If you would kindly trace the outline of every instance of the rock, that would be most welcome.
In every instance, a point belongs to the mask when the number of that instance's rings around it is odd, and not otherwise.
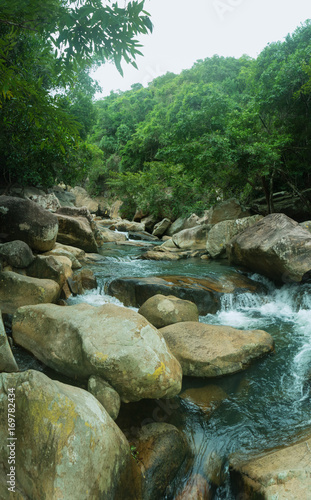
[[[180,217],[174,221],[168,229],[165,234],[169,236],[172,236],[177,233],[185,229],[189,229],[195,227],[199,225],[198,223],[200,219],[199,218],[196,214],[192,214],[191,216],[187,218],[184,217]]]
[[[303,228],[309,231],[310,233],[311,231],[311,221],[305,221],[299,224],[302,228]]]
[[[145,231],[145,227],[144,223],[140,223],[124,219],[114,224],[113,229],[115,229],[118,231],[124,232],[135,231],[133,232]]]
[[[89,223],[92,230],[94,232],[96,228],[96,224],[89,210],[85,207],[60,207],[62,208],[58,209],[57,214],[70,216],[71,217],[82,217],[87,219]]]
[[[211,500],[213,497],[211,489],[206,479],[200,474],[193,474],[190,478],[181,492],[175,498],[175,500]]]
[[[174,234],[172,238],[173,242],[178,248],[183,249],[205,249],[207,241],[208,236],[208,232],[211,227],[207,225],[203,225],[192,228],[183,230],[178,233]]]
[[[212,412],[220,406],[223,400],[227,398],[227,395],[223,389],[216,385],[210,384],[203,387],[189,388],[184,391],[180,394],[180,397],[194,404],[200,408],[206,415],[210,416]]]
[[[164,498],[165,489],[173,480],[185,459],[189,453],[189,447],[181,431],[172,425],[165,423],[152,423],[143,426],[138,435],[131,443],[135,448],[135,452],[139,461],[138,463],[141,468],[141,474],[140,478],[141,484],[141,498],[144,500],[151,500]]]
[[[80,248],[86,252],[97,252],[98,247],[97,246],[93,232],[90,224],[87,218],[83,217],[71,217],[66,215],[62,215],[58,213],[56,213],[59,224],[59,231],[57,237],[57,242],[68,245],[76,246],[76,247]]]
[[[96,289],[98,285],[97,280],[92,270],[87,268],[84,268],[80,271],[75,273],[74,277],[74,281],[79,281],[77,282],[81,283],[82,290],[81,294],[85,290],[89,290]]]
[[[141,255],[141,259],[146,260],[153,260],[158,261],[167,260],[174,261],[182,259],[187,257],[188,256],[183,253],[173,253],[170,251],[160,251],[157,249],[153,250],[149,250],[143,254]]]
[[[238,330],[234,328],[226,326],[218,326],[192,322],[182,322],[159,329],[170,349],[182,366],[183,375],[202,377],[216,377],[238,372],[246,368],[254,360],[272,351],[274,347],[274,343],[272,338],[267,332],[260,330]]]
[[[28,276],[35,278],[54,280],[61,287],[63,286],[67,278],[63,264],[56,259],[55,256],[49,255],[50,256],[42,255],[38,255],[30,266],[26,270]]]
[[[241,461],[238,457],[231,459],[230,472],[234,487],[240,494],[244,494],[246,498],[253,499],[257,498],[285,500],[298,500],[310,498],[311,484],[311,460],[310,462],[311,437],[309,436],[300,442],[281,449],[271,450],[262,456],[253,458],[246,461]]]
[[[71,262],[71,266],[72,270],[81,269],[82,265],[81,264],[72,252],[62,248],[54,248],[54,249],[44,254],[45,256],[49,256],[50,255],[56,257],[64,257],[68,258]]]
[[[263,218],[261,215],[256,215],[249,217],[245,217],[241,219],[223,221],[216,224],[209,231],[206,245],[206,249],[209,254],[212,258],[216,258],[222,256],[226,257],[226,246],[232,238],[257,222]]]
[[[0,272],[0,308],[3,313],[13,314],[15,310],[22,306],[27,305],[55,302],[57,301],[60,293],[60,287],[55,281],[48,279],[41,279],[20,275],[16,273],[7,271],[7,272]]]
[[[75,203],[76,207],[86,207],[89,211],[91,213],[96,213],[98,212],[99,204],[95,199],[91,198],[85,189],[78,186],[72,189],[71,188],[71,192],[75,197]]]
[[[3,239],[7,241],[18,240],[24,241],[33,250],[45,252],[52,249],[56,240],[58,229],[58,224],[57,217],[48,211],[43,209],[35,203],[26,199],[4,196],[0,196],[0,219],[1,235]]]
[[[130,231],[128,234],[129,239],[132,240],[138,240],[154,242],[158,242],[159,240],[159,238],[158,237],[148,233],[147,231],[143,231],[139,232]]]
[[[85,251],[79,248],[73,246],[61,244],[57,242],[56,242],[54,246],[53,251],[65,250],[66,251],[73,255],[74,255],[75,258],[79,260],[83,260],[85,257]]]
[[[106,228],[99,228],[102,241],[102,244],[108,242],[125,241],[127,240],[126,235],[115,231],[110,230]]]
[[[141,222],[144,226],[145,230],[149,232],[150,233],[152,233],[154,227],[158,220],[154,215],[150,215],[146,217],[141,219]]]
[[[283,214],[272,214],[267,216],[232,239],[228,245],[227,250],[228,256],[231,263],[242,264],[253,271],[263,274],[277,283],[292,282],[299,282],[304,274],[311,269],[311,237],[310,233],[296,222]]]
[[[161,328],[168,325],[184,321],[199,321],[199,315],[197,306],[192,302],[180,299],[174,296],[166,296],[158,294],[150,298],[139,308],[138,313],[145,317],[151,324],[157,328]]]
[[[0,261],[4,262],[14,268],[21,269],[28,267],[32,263],[34,259],[33,253],[28,245],[24,241],[17,240],[6,243],[0,245]]]
[[[108,381],[119,394],[124,402],[135,401],[145,398],[173,397],[180,392],[182,374],[180,366],[168,349],[164,340],[157,330],[135,311],[109,304],[97,307],[82,303],[74,306],[62,307],[50,304],[20,308],[14,316],[12,329],[15,342],[30,351],[46,365],[63,374],[73,378],[86,379],[93,375],[97,375]]]
[[[209,224],[213,225],[226,220],[233,220],[240,219],[244,217],[247,217],[251,215],[249,211],[244,209],[237,200],[233,199],[230,199],[220,202],[213,206],[209,213]]]
[[[119,394],[113,389],[109,383],[97,376],[91,376],[88,381],[88,390],[103,406],[109,415],[115,421],[120,411],[121,401]]]
[[[0,372],[18,372],[18,366],[16,362],[10,346],[2,320],[1,311],[0,312]]]
[[[171,221],[167,218],[165,218],[159,222],[154,226],[152,234],[154,236],[161,237],[167,230],[171,224]]]
[[[50,194],[45,194],[33,195],[29,196],[29,199],[37,204],[44,209],[53,212],[57,211],[60,207],[61,206],[59,201],[57,197],[56,197],[54,193],[48,193]]]
[[[73,192],[65,191],[62,187],[58,186],[54,186],[52,190],[51,191],[57,198],[59,202],[61,207],[64,207],[69,206],[74,207],[76,198]]]
[[[51,500],[76,498],[80,500],[115,499],[117,489],[124,473],[131,460],[128,442],[123,434],[97,400],[90,394],[82,389],[51,380],[41,372],[31,370],[18,373],[0,375],[0,415],[7,415],[8,404],[11,400],[15,404],[15,427],[17,440],[15,445],[10,447],[2,446],[0,454],[0,497],[38,500],[47,499]],[[8,459],[14,452],[16,473],[16,489],[21,492],[19,497],[8,496],[7,475],[9,471]],[[2,443],[7,442],[8,432],[8,421],[1,417],[0,438]]]
[[[161,294],[166,296],[173,295],[181,299],[188,300],[196,304],[200,315],[213,314],[217,312],[221,306],[220,300],[222,295],[229,293],[233,293],[256,292],[261,291],[261,285],[239,273],[233,272],[224,276],[215,276],[213,275],[200,279],[192,277],[178,276],[152,276],[144,278],[142,277],[126,277],[113,280],[108,287],[108,293],[116,297],[127,306],[139,307],[151,297],[157,294]]]

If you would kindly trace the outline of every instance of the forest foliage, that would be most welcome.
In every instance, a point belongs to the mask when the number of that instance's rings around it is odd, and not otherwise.
[[[154,80],[145,88],[137,84],[128,92],[113,92],[102,100],[96,102],[97,122],[90,135],[90,141],[102,150],[104,166],[91,176],[91,186],[96,193],[109,184],[127,203],[129,214],[137,206],[150,211],[175,216],[186,212],[199,211],[211,205],[216,199],[234,196],[245,203],[258,196],[265,196],[269,211],[273,211],[272,193],[284,190],[303,196],[302,190],[311,186],[311,123],[310,116],[311,94],[311,23],[306,22],[284,40],[268,45],[255,60],[245,55],[239,59],[216,56],[197,61],[191,69],[182,71],[180,75],[169,73]]]
[[[125,8],[99,0],[46,0],[45,4],[23,0],[0,1],[0,160],[2,167],[2,182],[39,185],[47,187],[61,181],[67,184],[84,184],[93,195],[109,190],[124,200],[128,217],[139,207],[147,212],[174,217],[194,211],[198,213],[220,199],[233,196],[246,203],[259,196],[265,197],[269,211],[273,211],[273,193],[284,190],[303,197],[303,190],[311,186],[311,124],[310,115],[311,93],[311,22],[307,21],[282,41],[269,44],[255,60],[246,55],[240,58],[214,56],[198,61],[190,68],[177,75],[170,73],[155,79],[146,88],[137,83],[127,92],[111,92],[109,96],[96,101],[95,96],[100,87],[90,77],[91,67],[113,59],[120,72],[122,60],[135,65],[135,57],[141,53],[137,35],[152,31],[152,24],[142,1],[128,2]]]

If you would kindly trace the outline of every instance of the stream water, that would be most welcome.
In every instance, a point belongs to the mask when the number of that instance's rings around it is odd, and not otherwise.
[[[213,475],[220,484],[214,490],[214,500],[231,500],[240,498],[232,493],[228,469],[229,457],[234,453],[245,457],[269,448],[290,443],[311,428],[310,396],[311,372],[311,284],[299,285],[286,284],[278,288],[266,279],[258,275],[249,276],[264,283],[267,293],[261,295],[246,293],[235,296],[228,294],[223,298],[221,310],[217,314],[200,317],[201,322],[226,325],[242,329],[264,329],[273,336],[275,343],[275,353],[259,360],[241,373],[212,380],[185,378],[183,389],[216,385],[226,393],[221,403],[211,414],[187,399],[176,398],[176,404],[166,406],[163,402],[143,402],[127,405],[121,411],[120,423],[133,412],[136,417],[135,425],[138,426],[147,421],[164,421],[175,425],[184,432],[194,453],[194,459],[187,468],[182,469],[162,500],[173,500],[187,483],[198,473],[208,478]],[[98,289],[73,299],[71,303],[82,301],[97,305],[118,301],[105,293],[110,280],[123,276],[178,275],[202,277],[209,275],[225,275],[232,270],[225,261],[216,262],[190,259],[173,262],[146,261],[138,259],[141,248],[105,244],[102,250],[103,260],[90,265],[97,277],[99,285]]]

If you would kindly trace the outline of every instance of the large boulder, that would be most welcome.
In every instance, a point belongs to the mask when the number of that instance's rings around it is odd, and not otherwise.
[[[34,194],[29,196],[29,199],[37,204],[44,209],[53,212],[57,211],[60,207],[61,205],[58,199],[54,193],[52,192],[53,193],[43,194]]]
[[[192,322],[182,322],[159,329],[171,351],[181,364],[184,375],[200,377],[216,377],[238,372],[246,368],[254,360],[272,351],[274,347],[274,343],[271,335],[264,331],[260,330],[238,330],[234,328],[226,326],[218,326]]]
[[[98,249],[94,234],[89,220],[85,217],[80,216],[74,217],[57,213],[57,217],[59,225],[59,231],[57,237],[57,242],[67,245],[78,247],[86,252],[95,253],[99,250]]]
[[[213,225],[225,220],[234,220],[239,219],[250,216],[250,212],[241,206],[239,202],[233,198],[218,203],[211,208],[208,219],[209,223]]]
[[[10,346],[2,320],[1,311],[0,312],[0,372],[14,372],[18,371],[18,366],[16,362]]]
[[[40,360],[48,366],[70,377],[84,379],[97,375],[108,381],[120,395],[123,401],[135,401],[146,398],[172,397],[180,393],[182,374],[180,365],[169,351],[163,338],[151,324],[135,311],[109,304],[96,307],[84,303],[66,307],[53,305],[25,307],[19,309],[14,316],[12,329],[15,342],[30,351]]]
[[[189,229],[185,229],[173,235],[172,239],[174,244],[181,249],[205,249],[207,241],[208,236],[208,232],[211,226],[208,225],[200,225],[202,226],[197,226]]]
[[[257,222],[264,217],[260,215],[253,215],[255,216],[241,218],[241,219],[223,221],[216,224],[209,231],[207,240],[206,249],[209,255],[213,258],[217,258],[222,256],[226,258],[226,247],[229,242],[232,238]]]
[[[52,249],[56,240],[58,229],[58,221],[56,216],[49,211],[45,210],[35,203],[27,199],[4,196],[0,196],[0,220],[1,236],[5,241],[20,240],[28,244],[31,249],[44,252]]]
[[[23,241],[17,240],[9,242],[0,245],[0,262],[8,265],[14,268],[21,269],[28,267],[32,263],[35,258],[29,246]]]
[[[141,222],[140,223],[123,219],[112,226],[110,229],[116,229],[117,231],[124,232],[135,231],[133,232],[145,231],[145,224]]]
[[[135,453],[137,457],[141,472],[138,484],[140,483],[139,490],[139,498],[146,500],[152,500],[164,498],[165,490],[173,480],[190,451],[186,440],[182,432],[172,425],[165,423],[152,423],[143,426],[136,437],[130,441],[135,450]]]
[[[221,405],[222,401],[228,397],[224,390],[220,387],[214,384],[210,384],[203,387],[191,387],[183,391],[180,395],[181,398],[197,406],[208,416],[214,411]]]
[[[192,302],[180,299],[174,296],[166,296],[158,294],[150,298],[139,308],[138,313],[145,317],[151,324],[157,328],[161,328],[168,325],[184,321],[199,321],[199,315],[197,306]]]
[[[0,273],[0,308],[3,313],[13,314],[20,306],[55,302],[58,300],[60,292],[60,287],[56,282],[50,279],[40,279],[21,275],[14,272],[5,271]]]
[[[246,460],[242,460],[237,457],[231,459],[230,472],[234,488],[239,494],[248,499],[261,499],[296,500],[309,499],[311,490],[311,462],[310,458],[311,442],[311,435],[300,442],[281,449],[271,450],[262,456]]]
[[[38,500],[47,499],[52,500],[76,498],[82,500],[117,499],[122,497],[117,494],[123,475],[131,460],[129,446],[125,437],[98,401],[90,394],[82,389],[51,380],[41,372],[31,370],[19,373],[0,375],[0,441],[9,445],[0,447],[0,497],[4,499],[14,498]],[[8,441],[8,406],[14,409],[14,421],[10,426],[12,435],[17,439]],[[8,491],[8,486],[13,487],[14,494]]]
[[[221,308],[221,298],[224,294],[233,293],[256,292],[260,291],[261,285],[239,273],[233,272],[224,276],[216,277],[212,275],[201,279],[192,277],[180,276],[166,276],[134,277],[117,278],[110,283],[108,289],[108,293],[116,297],[127,306],[140,307],[149,298],[157,294],[161,294],[166,296],[173,295],[182,299],[191,301],[197,305],[200,315],[205,315],[209,313],[215,313]]]
[[[311,270],[311,236],[310,232],[303,228],[296,222],[283,214],[272,214],[267,216],[232,239],[228,245],[227,251],[230,262],[236,264],[243,265],[256,272],[263,274],[277,283],[292,282],[299,282],[305,273]]]

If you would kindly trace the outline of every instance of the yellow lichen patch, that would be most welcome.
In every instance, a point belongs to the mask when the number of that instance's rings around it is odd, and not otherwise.
[[[158,379],[165,371],[166,369],[165,364],[162,362],[161,362],[159,367],[155,370],[153,374],[148,374],[148,378],[150,378],[154,380]]]
[[[94,353],[92,357],[93,357],[94,360],[104,362],[108,359],[109,356],[101,352],[98,351]]]

